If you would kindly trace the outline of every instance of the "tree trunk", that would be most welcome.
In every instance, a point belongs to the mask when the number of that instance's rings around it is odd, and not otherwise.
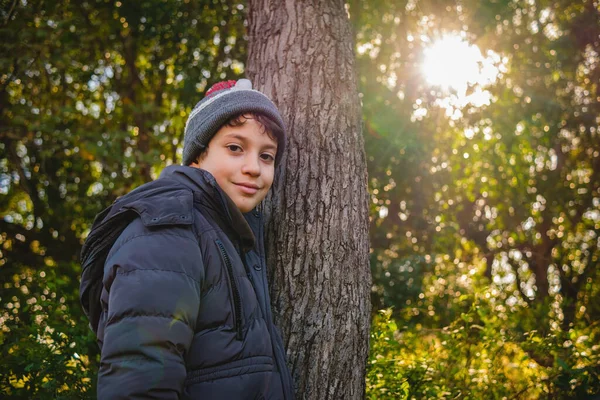
[[[250,0],[249,5],[249,51],[247,74],[257,88],[268,95],[278,106],[287,125],[288,147],[270,199],[265,206],[269,221],[267,228],[267,255],[270,266],[272,298],[276,323],[282,330],[298,399],[358,399],[364,396],[369,332],[371,279],[369,265],[367,171],[361,127],[361,112],[358,98],[351,27],[342,1]]]

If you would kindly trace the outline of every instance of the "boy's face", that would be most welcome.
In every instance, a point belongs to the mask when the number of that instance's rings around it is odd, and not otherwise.
[[[277,142],[265,131],[263,126],[254,119],[241,117],[244,122],[241,126],[232,126],[224,125],[209,142],[209,146],[196,162],[192,163],[190,166],[204,169],[212,174],[221,188],[233,201],[243,214],[255,208],[265,197],[273,182]]]

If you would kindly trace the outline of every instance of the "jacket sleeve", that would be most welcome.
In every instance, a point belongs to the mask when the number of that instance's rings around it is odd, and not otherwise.
[[[105,266],[104,283],[108,295],[106,319],[98,380],[98,399],[130,399],[134,398],[177,399],[181,396],[186,376],[185,357],[192,341],[200,302],[200,283],[203,279],[202,259],[199,247],[192,235],[183,235],[168,228],[154,232],[149,231],[125,240],[109,257]]]

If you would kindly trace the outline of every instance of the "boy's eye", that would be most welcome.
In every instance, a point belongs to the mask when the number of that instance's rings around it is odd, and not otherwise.
[[[274,156],[268,153],[262,153],[260,157],[264,160],[270,162],[275,160]]]
[[[227,147],[230,151],[234,152],[238,152],[242,150],[242,148],[240,146],[233,144],[229,145],[227,145]]]

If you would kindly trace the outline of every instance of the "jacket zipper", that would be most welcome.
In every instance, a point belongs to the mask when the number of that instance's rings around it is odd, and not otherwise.
[[[242,312],[241,307],[241,300],[238,288],[236,283],[232,264],[223,244],[219,239],[216,239],[216,243],[220,251],[226,265],[229,280],[232,291],[233,298],[234,326],[236,332],[236,336],[239,341],[243,340],[242,326],[241,315]]]

